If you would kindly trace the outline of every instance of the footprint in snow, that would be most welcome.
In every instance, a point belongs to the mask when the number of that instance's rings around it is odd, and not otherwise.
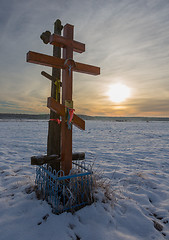
[[[41,218],[44,219],[36,224],[39,225],[40,225],[44,222],[46,222],[49,216],[49,214],[47,214]]]

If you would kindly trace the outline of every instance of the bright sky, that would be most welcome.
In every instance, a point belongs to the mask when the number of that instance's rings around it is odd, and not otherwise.
[[[46,106],[47,97],[50,96],[50,82],[41,75],[41,71],[45,71],[51,74],[51,68],[39,65],[31,64],[26,62],[26,54],[29,50],[52,55],[52,45],[44,45],[40,38],[41,33],[47,30],[53,32],[53,24],[56,19],[61,19],[63,26],[67,23],[74,25],[75,29],[74,39],[86,44],[86,52],[81,54],[74,52],[74,60],[80,62],[101,67],[101,76],[95,76],[78,73],[74,73],[74,85],[73,94],[74,106],[77,114],[108,116],[169,116],[169,0],[163,0],[65,0],[0,0],[0,104],[0,112],[21,113],[48,113],[49,111]]]

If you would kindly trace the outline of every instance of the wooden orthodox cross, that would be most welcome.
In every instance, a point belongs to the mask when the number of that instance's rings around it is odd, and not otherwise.
[[[46,66],[53,67],[58,69],[62,69],[62,105],[52,97],[49,97],[47,103],[47,107],[62,117],[61,132],[61,168],[65,173],[65,175],[69,174],[72,167],[72,130],[71,123],[80,129],[85,130],[85,124],[84,120],[79,117],[75,114],[73,114],[72,88],[73,71],[89,74],[96,75],[100,75],[100,69],[101,68],[73,61],[73,51],[81,53],[85,51],[85,44],[78,42],[74,40],[74,25],[66,24],[63,29],[63,37],[55,33],[51,35],[49,33],[49,38],[47,42],[58,47],[63,47],[63,58],[60,58],[30,51],[27,54],[27,62],[44,65]],[[72,122],[67,119],[69,114],[69,119],[71,111]]]

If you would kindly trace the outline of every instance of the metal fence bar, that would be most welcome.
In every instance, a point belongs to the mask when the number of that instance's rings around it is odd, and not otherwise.
[[[93,185],[92,180],[92,174],[91,167],[86,165],[84,162],[74,163],[70,175],[65,176],[63,171],[57,172],[51,168],[46,165],[39,166],[36,170],[36,180],[35,180],[38,190],[41,194],[42,198],[46,200],[52,207],[54,213],[60,213],[64,211],[69,211],[86,205],[92,203],[92,189]]]

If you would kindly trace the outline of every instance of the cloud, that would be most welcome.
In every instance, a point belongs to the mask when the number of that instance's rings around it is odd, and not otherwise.
[[[75,40],[86,43],[86,52],[82,54],[74,53],[74,59],[77,61],[99,66],[101,67],[101,76],[96,77],[80,74],[74,74],[74,100],[77,105],[78,112],[89,114],[101,114],[106,115],[111,114],[131,114],[135,115],[148,114],[160,114],[164,115],[168,114],[166,103],[168,99],[169,86],[168,82],[169,70],[168,66],[169,58],[169,17],[168,13],[169,9],[169,2],[165,0],[144,0],[140,1],[130,0],[110,0],[104,1],[100,0],[88,1],[77,0],[67,1],[51,0],[47,1],[43,0],[32,0],[26,1],[16,0],[12,1],[6,0],[2,0],[1,3],[0,15],[1,19],[0,24],[1,31],[0,42],[0,50],[1,54],[0,63],[0,92],[1,100],[7,102],[14,103],[19,106],[23,106],[23,111],[37,111],[38,107],[38,100],[42,104],[50,93],[50,84],[40,76],[40,71],[45,70],[50,73],[52,69],[26,63],[26,53],[30,50],[52,55],[52,46],[43,44],[39,37],[42,32],[48,30],[53,31],[53,23],[59,17],[62,21],[63,25],[67,23],[75,25]],[[115,111],[107,106],[108,101],[104,93],[109,85],[117,81],[117,79],[121,79],[124,84],[128,85],[136,91],[130,100],[131,104]],[[147,105],[145,99],[154,99]],[[27,102],[31,105],[29,110],[26,106]],[[46,107],[42,107],[44,112]],[[2,103],[4,108],[7,106]]]

